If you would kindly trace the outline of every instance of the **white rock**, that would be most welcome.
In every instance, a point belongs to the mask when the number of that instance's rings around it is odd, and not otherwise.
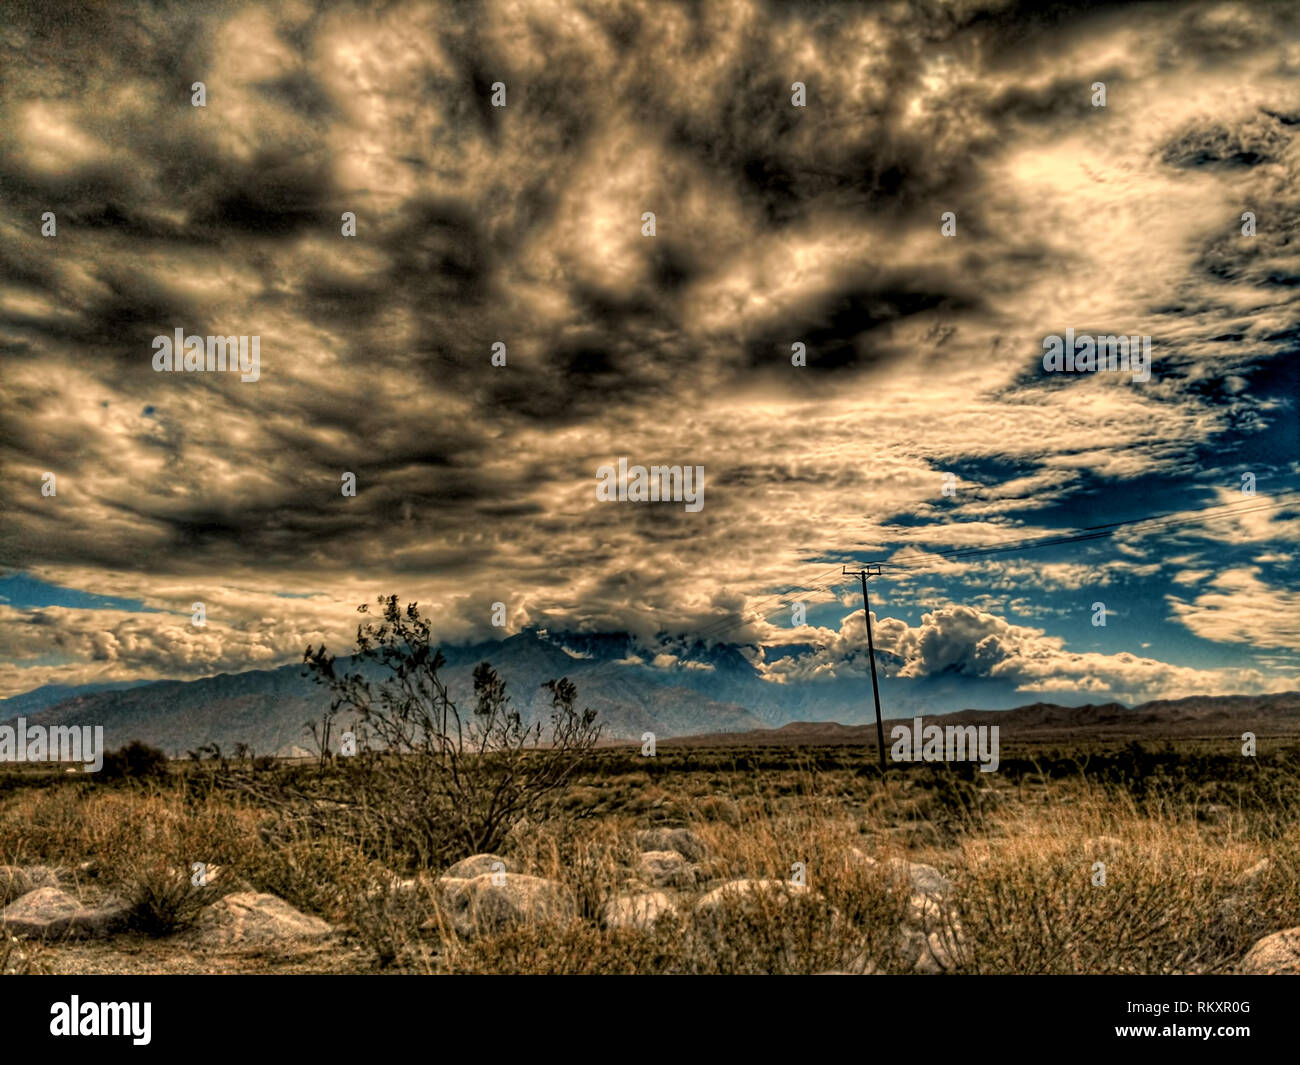
[[[792,896],[807,894],[808,886],[780,880],[760,879],[736,879],[723,884],[701,897],[696,905],[696,913],[708,914],[727,904],[759,898],[770,899],[782,905]]]
[[[470,879],[499,870],[508,873],[518,871],[507,860],[497,855],[484,853],[473,855],[459,861],[449,868],[444,875],[449,878],[460,879]]]
[[[0,915],[0,924],[8,934],[35,937],[61,936],[65,935],[73,937],[105,935],[122,926],[126,915],[126,907],[116,900],[110,900],[98,907],[92,908],[83,906],[76,898],[56,887],[41,887],[23,895],[6,907]]]
[[[317,939],[328,937],[333,931],[328,923],[318,917],[302,913],[277,896],[252,892],[238,892],[224,897],[200,912],[195,927],[185,935],[200,945],[219,947],[239,945],[271,945],[284,940]]]
[[[492,873],[462,880],[459,884],[448,885],[445,879],[446,899],[455,930],[461,938],[472,939],[485,934],[492,934],[520,924],[561,923],[573,918],[577,911],[572,897],[565,885],[543,878],[514,873],[507,875],[503,883],[495,883]]]
[[[687,888],[694,886],[696,879],[696,871],[679,852],[671,850],[666,851],[646,851],[641,854],[638,863],[638,875],[645,882],[653,887],[664,887]]]
[[[637,847],[642,851],[675,851],[691,862],[702,861],[708,854],[708,849],[696,833],[686,828],[660,828],[639,830],[636,834]]]
[[[677,910],[664,892],[645,892],[636,894],[618,896],[609,900],[602,909],[601,924],[608,928],[647,928],[663,917],[676,915]]]
[[[1244,974],[1263,975],[1300,975],[1300,926],[1291,929],[1277,932],[1261,939],[1250,950],[1242,961],[1239,971]]]
[[[908,900],[905,920],[909,923],[924,927],[928,927],[941,921],[948,910],[941,899],[935,895],[918,893],[910,896]]]
[[[912,895],[927,895],[939,898],[947,897],[953,890],[953,884],[933,866],[920,863],[912,863],[895,857],[887,863],[890,871],[895,877],[906,877],[910,884]]]

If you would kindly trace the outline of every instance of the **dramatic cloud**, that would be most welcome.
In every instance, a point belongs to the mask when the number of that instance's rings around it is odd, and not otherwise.
[[[1109,654],[1068,652],[1062,639],[1047,635],[1043,629],[1014,625],[995,615],[965,606],[952,606],[924,614],[915,628],[895,619],[873,617],[878,659],[888,677],[917,678],[947,675],[970,678],[995,678],[1010,681],[1019,692],[1058,692],[1070,690],[1136,702],[1152,699],[1249,691],[1286,691],[1293,682],[1288,678],[1271,678],[1260,669],[1202,669],[1177,666],[1127,652]],[[782,657],[761,666],[767,677],[782,684],[794,680],[823,680],[866,672],[865,633],[861,612],[845,617],[838,631],[812,630],[791,635],[817,650],[797,657]]]
[[[0,47],[0,466],[5,470],[0,564],[49,584],[140,602],[140,611],[14,602],[0,609],[0,695],[46,683],[214,673],[292,661],[309,641],[348,642],[357,604],[389,591],[421,601],[448,642],[491,637],[492,603],[506,604],[508,629],[633,633],[663,669],[697,668],[660,645],[664,633],[760,645],[792,642],[788,600],[805,597],[824,640],[854,642],[834,620],[841,562],[893,559],[881,589],[880,643],[901,675],[970,671],[1092,693],[1258,690],[1297,685],[1294,577],[1300,515],[1282,506],[1297,478],[1296,352],[1300,233],[1300,17],[1289,3],[1041,5],[969,0],[888,4],[549,2],[346,4],[139,4],[110,10],[46,0],[9,4]],[[1066,331],[1151,336],[1152,375],[1044,373],[1042,339]],[[704,466],[704,505],[597,502],[596,469],[624,455],[630,462]],[[184,334],[260,337],[260,374],[154,372],[152,339]],[[1216,504],[1232,512],[1051,551],[944,561],[940,553]],[[828,675],[863,652],[846,647],[764,661],[770,677]],[[1074,624],[1100,595],[1117,617],[1103,635]],[[206,604],[207,628],[189,625],[193,602]],[[1154,635],[1161,660],[1131,658]]]

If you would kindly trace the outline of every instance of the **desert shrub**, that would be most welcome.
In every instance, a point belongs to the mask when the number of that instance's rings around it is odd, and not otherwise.
[[[158,781],[167,778],[168,757],[162,750],[148,745],[135,739],[118,750],[105,753],[100,771],[94,775],[97,780],[103,782],[138,781]]]
[[[249,814],[228,802],[210,800],[198,805],[186,805],[175,791],[163,794],[115,796],[116,802],[88,802],[87,832],[100,876],[128,904],[130,926],[148,935],[166,936],[191,925],[201,909],[234,888],[241,862],[245,863],[255,838]],[[198,886],[193,882],[195,862],[206,867],[206,883]]]
[[[332,698],[321,735],[327,735],[334,716],[342,711],[357,722],[358,752],[335,760],[332,770],[279,799],[301,808],[306,803],[335,830],[358,839],[371,855],[399,855],[416,867],[438,866],[463,855],[497,849],[515,824],[525,818],[536,821],[555,815],[567,784],[592,751],[600,733],[592,710],[575,710],[576,688],[565,678],[548,682],[553,705],[548,727],[539,721],[529,725],[511,705],[504,681],[484,662],[473,673],[475,706],[464,715],[452,701],[439,674],[446,660],[430,642],[430,627],[413,603],[401,610],[394,596],[380,600],[383,619],[359,625],[353,672],[340,674],[326,648],[308,649],[304,660],[312,677],[329,688]]]
[[[134,930],[150,936],[161,937],[176,933],[192,925],[205,905],[216,900],[220,896],[210,888],[192,884],[190,867],[170,864],[165,858],[144,858],[134,861],[118,878],[123,900],[128,905],[127,924]]]

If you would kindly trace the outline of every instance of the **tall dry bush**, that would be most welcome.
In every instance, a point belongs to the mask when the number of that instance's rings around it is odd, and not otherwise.
[[[314,812],[354,835],[370,853],[399,855],[417,867],[435,866],[465,855],[498,849],[513,826],[526,818],[535,822],[556,815],[564,790],[593,750],[600,733],[594,710],[575,710],[576,688],[566,677],[550,681],[551,711],[549,722],[527,723],[511,705],[505,683],[486,662],[473,671],[474,707],[465,714],[454,704],[440,675],[446,659],[431,642],[431,629],[414,602],[401,609],[396,595],[379,601],[383,616],[359,624],[351,671],[341,672],[325,647],[307,650],[304,660],[310,675],[330,690],[331,702],[322,734],[328,734],[340,712],[355,722],[358,745],[355,755],[334,759],[333,773],[298,791],[297,798],[312,800]]]

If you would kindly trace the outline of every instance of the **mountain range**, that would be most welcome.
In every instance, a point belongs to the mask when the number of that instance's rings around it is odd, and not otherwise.
[[[567,675],[578,688],[578,706],[597,710],[607,740],[638,740],[647,730],[657,737],[752,737],[754,742],[835,742],[834,735],[854,736],[860,728],[875,735],[870,681],[862,677],[776,683],[764,679],[742,646],[680,642],[672,647],[671,661],[646,661],[629,634],[555,634],[528,629],[502,640],[442,649],[447,663],[441,674],[455,703],[466,710],[472,702],[472,671],[479,662],[490,661],[506,681],[514,704],[529,721],[546,720],[550,706],[544,682]],[[258,753],[305,754],[312,745],[304,726],[327,710],[330,696],[296,664],[186,681],[164,680],[75,687],[46,686],[0,702],[0,722],[24,715],[32,725],[103,725],[109,749],[138,738],[176,756],[214,742],[227,752],[242,742]],[[881,697],[886,716],[896,719],[948,711],[947,722],[1003,724],[1004,729],[1034,729],[1036,733],[1129,730],[1143,723],[1180,730],[1212,726],[1217,713],[1224,724],[1246,718],[1300,722],[1300,695],[1239,696],[1146,703],[1132,709],[1119,703],[1075,707],[1045,702],[1004,711],[1018,695],[1010,685],[960,675],[932,678],[881,677]]]
[[[1130,707],[1116,702],[1067,706],[1040,702],[1000,711],[976,710],[920,715],[924,724],[953,725],[998,725],[1000,740],[1025,739],[1041,742],[1065,742],[1085,737],[1104,740],[1214,737],[1234,739],[1247,730],[1259,737],[1300,735],[1300,691],[1260,695],[1197,696],[1174,700],[1153,700]],[[780,727],[741,732],[698,733],[667,740],[670,745],[711,746],[875,746],[876,724],[843,725],[837,722],[792,722]],[[900,722],[893,718],[885,723],[886,746],[891,743],[889,729]]]

